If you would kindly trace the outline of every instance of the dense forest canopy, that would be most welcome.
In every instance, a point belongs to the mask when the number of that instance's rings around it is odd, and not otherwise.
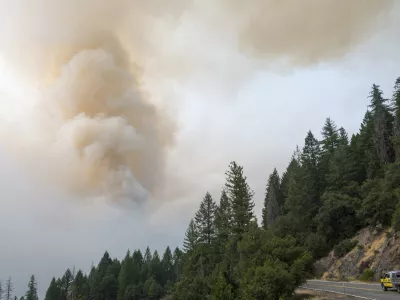
[[[370,103],[357,133],[349,136],[344,128],[337,125],[331,118],[327,118],[322,127],[320,141],[312,131],[306,133],[303,148],[297,148],[287,165],[287,169],[280,175],[275,168],[266,180],[266,188],[261,220],[257,220],[254,211],[253,192],[247,180],[244,167],[234,161],[229,164],[226,173],[226,181],[217,200],[207,190],[186,230],[182,249],[171,249],[167,247],[162,254],[150,249],[129,251],[121,261],[105,252],[97,266],[93,266],[87,275],[80,270],[68,269],[62,277],[52,279],[45,295],[45,300],[100,300],[175,299],[179,300],[222,299],[287,299],[294,293],[295,289],[313,275],[313,262],[324,256],[334,247],[336,256],[343,255],[352,245],[348,239],[365,226],[393,226],[393,230],[400,230],[400,107],[400,76],[395,82],[393,94],[390,99],[384,97],[379,85],[373,84],[369,94]],[[0,286],[0,299],[13,300],[11,278]],[[22,298],[29,300],[37,300],[36,281],[32,275],[26,294]]]

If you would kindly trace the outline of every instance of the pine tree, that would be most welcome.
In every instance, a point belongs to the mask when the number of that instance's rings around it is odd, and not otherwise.
[[[118,276],[118,283],[119,287],[117,297],[118,300],[124,300],[126,290],[129,285],[132,281],[132,273],[131,273],[133,262],[130,253],[129,249],[126,254],[124,259],[121,264],[121,269]]]
[[[101,276],[103,276],[107,274],[107,271],[110,265],[112,265],[112,259],[111,259],[109,254],[106,250],[103,256],[98,265],[98,271],[100,272]]]
[[[273,172],[270,176],[267,184],[266,193],[264,201],[264,206],[262,212],[262,227],[267,228],[273,224],[282,212],[283,202],[283,196],[280,189],[280,177],[275,167]]]
[[[82,271],[80,270],[79,269],[76,275],[72,284],[72,298],[75,299],[86,299],[88,295],[86,278]]]
[[[329,117],[328,117],[325,122],[324,126],[321,133],[322,135],[322,151],[325,153],[333,153],[336,148],[338,147],[339,143],[339,137],[337,127],[334,121]]]
[[[294,152],[292,156],[289,164],[285,172],[283,173],[281,181],[280,189],[282,194],[283,200],[283,202],[285,202],[289,194],[289,184],[290,182],[293,178],[293,174],[299,170],[300,166],[300,152],[298,148],[298,146],[295,152]],[[283,212],[285,212],[284,207],[283,208]]]
[[[197,227],[193,219],[192,218],[187,229],[185,233],[185,236],[183,244],[183,249],[185,253],[187,253],[193,251],[198,244],[199,236],[198,228]]]
[[[73,275],[70,269],[67,269],[61,280],[62,285],[61,290],[61,294],[60,296],[61,300],[65,300],[68,299],[70,291],[70,288],[74,278],[73,279]]]
[[[143,268],[142,273],[143,275],[142,280],[145,281],[151,276],[152,272],[151,267],[152,255],[149,247],[147,246],[144,257],[143,262]]]
[[[320,196],[322,192],[322,178],[319,167],[321,159],[321,151],[319,145],[319,143],[314,136],[310,130],[305,139],[305,144],[302,151],[301,156],[302,176],[302,180],[304,195],[309,203],[308,207],[312,210],[308,211],[311,215],[315,215],[317,210],[320,203]]]
[[[215,219],[215,224],[217,235],[217,241],[219,242],[220,246],[224,246],[230,236],[232,223],[232,210],[230,201],[225,191],[226,190],[222,190],[219,206],[217,207]]]
[[[230,163],[228,171],[226,173],[226,181],[225,185],[227,194],[231,201],[232,207],[232,228],[234,233],[240,235],[247,231],[254,216],[253,210],[254,206],[254,203],[252,199],[254,194],[248,185],[246,176],[244,176],[243,171],[243,167],[238,165],[234,161]]]
[[[151,266],[151,273],[153,277],[157,282],[161,282],[162,278],[162,267],[160,257],[157,250],[155,250],[152,257]]]
[[[369,106],[373,115],[374,129],[373,137],[375,149],[379,158],[381,166],[382,166],[394,161],[394,153],[393,146],[391,141],[391,137],[393,133],[393,118],[386,103],[388,99],[383,98],[383,93],[380,89],[379,85],[373,84],[372,89],[370,93],[371,103]]]
[[[162,279],[160,283],[163,287],[167,282],[172,282],[173,280],[173,260],[172,253],[169,247],[167,247],[164,253],[161,261],[162,271]]]
[[[89,300],[97,300],[101,298],[101,295],[100,286],[102,278],[100,272],[99,273],[93,265],[92,267],[88,278],[89,284]]]
[[[176,247],[173,254],[173,262],[174,278],[174,282],[176,282],[180,280],[181,269],[182,267],[182,262],[183,252],[177,247]]]
[[[143,260],[143,256],[140,250],[136,250],[133,252],[132,259],[132,267],[131,274],[132,279],[131,282],[136,285],[141,281],[141,271],[143,268],[144,261]]]
[[[195,221],[197,230],[199,235],[198,240],[199,243],[211,244],[215,237],[216,230],[215,227],[215,215],[217,206],[213,200],[211,195],[207,192],[203,200],[200,204],[200,208],[195,215]]]
[[[60,288],[57,283],[55,277],[53,277],[51,281],[50,285],[46,292],[45,296],[45,300],[59,300],[60,298],[60,292],[61,294]]]
[[[392,100],[392,104],[394,111],[394,136],[392,140],[395,148],[396,158],[399,159],[400,157],[400,77],[398,77],[395,82],[393,95]]]
[[[37,285],[36,280],[34,275],[31,275],[30,280],[28,286],[28,290],[25,295],[25,299],[28,300],[38,300],[37,289]]]
[[[346,130],[342,127],[340,127],[339,131],[338,146],[348,146],[349,144],[348,134],[347,134]]]

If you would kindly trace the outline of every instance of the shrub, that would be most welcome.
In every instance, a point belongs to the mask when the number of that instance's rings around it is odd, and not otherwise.
[[[361,281],[371,281],[373,279],[374,273],[372,269],[368,268],[366,268],[363,272],[363,273],[360,278]]]
[[[341,242],[334,247],[334,253],[337,258],[343,257],[345,255],[349,252],[355,247],[358,245],[357,241],[353,241],[349,239],[346,239]]]

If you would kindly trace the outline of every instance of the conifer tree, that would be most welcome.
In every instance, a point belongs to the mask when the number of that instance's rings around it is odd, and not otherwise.
[[[189,252],[194,250],[197,245],[198,245],[199,235],[198,229],[193,219],[192,218],[187,229],[185,233],[185,236],[183,244],[183,249],[185,253]]]
[[[123,261],[122,262],[120,271],[118,277],[118,283],[119,287],[117,297],[118,300],[124,300],[126,290],[128,285],[131,283],[132,279],[131,272],[132,266],[132,262],[131,258],[130,251],[128,250]]]
[[[31,275],[30,280],[28,286],[28,290],[25,295],[25,299],[28,300],[38,300],[37,289],[37,285],[36,280],[34,275]]]
[[[215,223],[216,230],[217,234],[217,241],[222,247],[227,241],[231,232],[232,218],[232,210],[231,203],[225,191],[226,190],[222,190],[219,204],[216,210]]]
[[[60,298],[60,288],[57,283],[55,277],[53,277],[47,290],[45,296],[45,300],[59,300]]]
[[[336,148],[338,147],[339,143],[339,136],[336,124],[335,123],[329,116],[326,120],[321,133],[322,135],[322,151],[325,153],[333,153]]]
[[[346,131],[342,126],[341,128],[340,126],[339,131],[338,146],[348,146],[349,144],[349,142],[348,135]]]
[[[152,268],[151,264],[152,260],[152,255],[149,247],[147,246],[143,260],[142,280],[144,281],[147,280],[148,277],[151,276],[152,272],[151,268]]]
[[[270,176],[267,184],[266,193],[264,201],[264,206],[262,212],[262,227],[267,228],[273,224],[282,212],[283,202],[283,196],[280,189],[280,177],[275,167],[273,172]]]
[[[136,285],[141,281],[141,270],[143,269],[143,265],[144,263],[142,254],[140,250],[135,250],[133,253],[131,260],[131,272],[130,270],[131,275],[130,282],[131,282]]]
[[[280,189],[282,194],[283,200],[283,202],[285,202],[289,194],[289,184],[290,182],[293,178],[294,173],[295,173],[299,170],[300,166],[300,151],[297,146],[297,148],[295,152],[294,152],[292,156],[289,164],[285,172],[283,173],[281,181]],[[283,212],[284,210],[285,206],[284,208],[283,206]]]
[[[253,209],[254,207],[254,203],[252,199],[254,194],[248,185],[246,176],[244,176],[243,171],[243,167],[239,165],[234,161],[230,163],[228,171],[226,173],[226,181],[225,185],[227,194],[231,201],[232,207],[232,228],[233,232],[239,235],[243,234],[249,228],[250,224],[254,217]]]
[[[87,286],[87,279],[83,273],[82,270],[78,270],[78,271],[75,277],[72,286],[73,284],[72,290],[73,288],[72,298],[77,299],[86,299],[88,295]]]
[[[176,247],[173,254],[173,264],[174,276],[174,280],[175,282],[180,280],[181,271],[182,267],[182,262],[183,252],[177,247]]]
[[[162,258],[161,262],[162,270],[162,279],[160,283],[163,287],[167,282],[172,282],[173,280],[173,260],[172,253],[169,247],[170,246],[168,246],[165,251]]]
[[[372,89],[370,93],[371,102],[370,106],[373,117],[374,127],[373,138],[375,149],[378,155],[381,166],[382,166],[394,161],[394,152],[392,143],[390,137],[393,132],[393,118],[389,111],[389,107],[386,103],[388,99],[383,98],[383,93],[380,89],[379,85],[373,84]]]
[[[162,272],[161,260],[157,250],[155,250],[152,257],[151,266],[151,271],[153,278],[155,278],[157,282],[161,282]]]
[[[400,158],[400,78],[399,76],[396,80],[394,87],[394,90],[392,98],[392,106],[394,110],[394,135],[392,139],[395,148],[396,158]]]
[[[215,225],[215,221],[216,205],[212,198],[212,196],[207,192],[203,199],[204,200],[200,203],[200,207],[195,215],[195,219],[196,227],[198,231],[198,243],[210,244],[214,241],[216,232]]]

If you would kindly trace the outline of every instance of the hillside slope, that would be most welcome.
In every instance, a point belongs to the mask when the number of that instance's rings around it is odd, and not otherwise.
[[[386,270],[396,269],[400,269],[400,235],[393,232],[392,228],[382,228],[378,226],[376,227],[368,227],[359,231],[357,235],[351,239],[358,244],[349,252],[340,258],[337,258],[333,249],[328,256],[319,260],[314,264],[318,275],[327,280],[379,280],[380,274]],[[369,268],[372,272],[368,270]]]

